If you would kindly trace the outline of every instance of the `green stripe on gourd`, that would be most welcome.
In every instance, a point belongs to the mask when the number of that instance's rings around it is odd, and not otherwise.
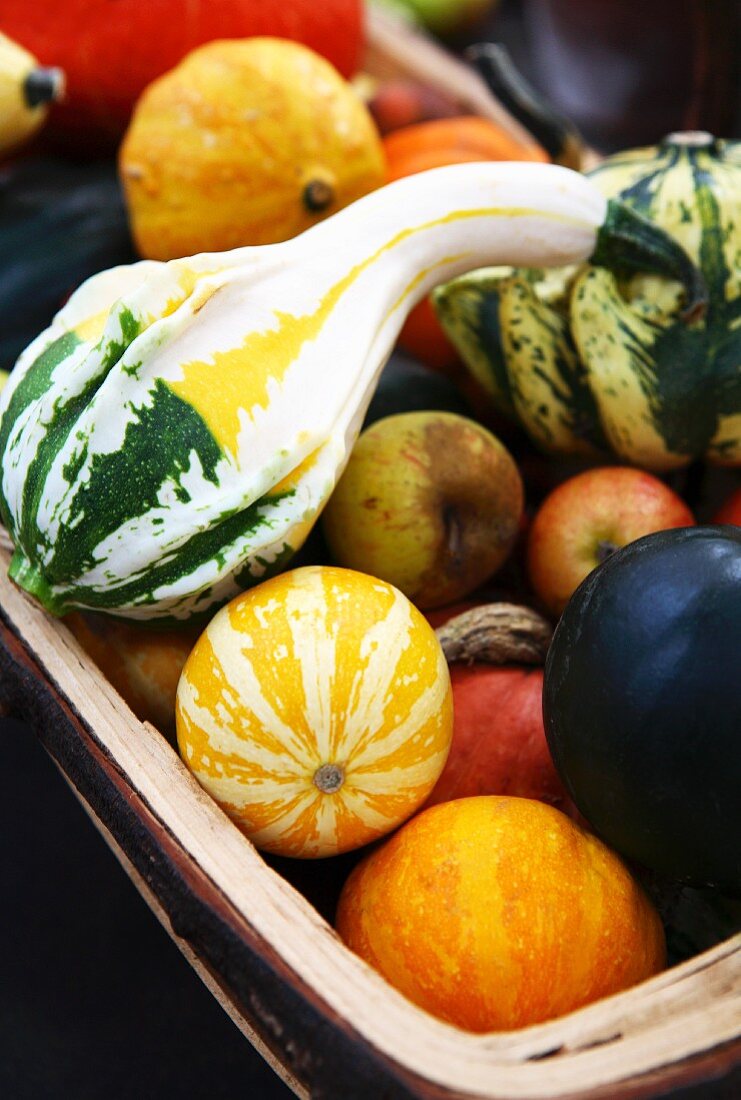
[[[570,334],[567,317],[561,312],[538,299],[532,281],[514,275],[501,283],[499,290],[503,346],[508,366],[514,406],[520,421],[531,436],[545,452],[592,455],[605,443],[595,402]]]
[[[63,481],[71,487],[70,495],[59,499],[64,502],[64,513],[52,539],[36,525],[38,498],[24,506],[26,521],[19,532],[20,545],[40,547],[47,581],[53,585],[68,577],[83,573],[99,564],[96,548],[113,534],[138,517],[165,524],[168,510],[162,499],[165,491],[182,504],[191,500],[186,477],[198,462],[200,475],[214,486],[218,485],[216,470],[222,454],[199,415],[160,380],[155,383],[150,403],[134,411],[136,417],[128,422],[120,450],[89,456],[87,438],[81,431],[71,454],[60,472]],[[55,458],[64,439],[50,440],[49,447],[39,447],[39,470],[33,472],[33,493],[38,494],[37,486],[44,486],[50,471],[50,459]],[[149,535],[147,529],[130,530],[131,539]],[[60,425],[59,436],[70,431]],[[83,481],[79,475],[85,467],[87,476]]]
[[[219,524],[191,537],[185,546],[126,579],[110,577],[109,582],[97,586],[81,583],[49,583],[46,574],[31,566],[24,554],[15,554],[9,574],[44,602],[48,609],[61,614],[70,607],[79,606],[103,610],[110,609],[112,596],[118,609],[131,611],[131,618],[148,618],[148,608],[160,599],[159,592],[211,565],[215,580],[226,562],[229,549],[239,542],[247,543],[273,524],[279,504],[295,496],[295,491],[264,497],[237,514],[226,518]],[[207,586],[201,591],[199,600],[193,602],[191,593],[187,592],[179,599],[175,595],[167,602],[168,613],[156,616],[162,625],[172,625],[183,618],[179,613],[181,603],[187,604],[189,620],[209,612],[214,596],[213,587]],[[265,553],[256,567],[229,586],[230,595],[245,587],[249,576],[252,580],[265,579],[287,559],[297,548],[282,542],[270,557]],[[202,612],[198,605],[202,602],[204,606]]]
[[[702,456],[724,463],[741,463],[741,265],[741,147],[708,142],[699,134],[695,142],[667,139],[656,151],[653,170],[636,179],[639,165],[608,162],[592,174],[599,186],[611,191],[619,186],[621,197],[671,232],[700,266],[710,294],[704,319],[687,327],[678,316],[679,285],[647,275],[635,276],[622,286],[610,272],[590,268],[578,278],[572,299],[571,328],[581,357],[586,366],[606,434],[615,453],[627,461],[659,470],[673,469]]]
[[[374,192],[301,236],[278,245],[112,269],[86,282],[21,357],[0,403],[3,516],[16,546],[10,574],[55,614],[86,606],[131,618],[166,623],[206,615],[242,588],[281,568],[303,542],[331,492],[352,448],[381,370],[409,309],[441,280],[487,263],[580,264],[593,253],[609,254],[618,213],[583,176],[554,166],[483,163],[434,170]],[[694,293],[701,292],[685,254],[661,233],[628,213],[627,220],[649,265],[679,273]],[[553,393],[576,385],[570,364],[543,368],[540,383]],[[512,385],[512,401],[525,402],[525,386]]]
[[[10,437],[23,411],[43,397],[49,390],[54,369],[62,362],[66,360],[81,342],[74,332],[67,332],[53,341],[37,359],[34,366],[34,370],[25,374],[14,388],[0,425],[0,454],[6,454]],[[0,516],[4,525],[12,531],[14,527],[11,509],[2,486],[0,484]]]
[[[499,287],[511,272],[512,268],[492,268],[477,271],[471,275],[464,275],[447,286],[454,287],[454,308],[450,308],[450,295],[445,293],[445,286],[433,291],[433,299],[437,313],[446,331],[462,355],[470,372],[498,408],[507,415],[515,416],[511,384],[503,348],[499,304]]]
[[[511,307],[505,304],[513,278],[519,278],[521,303],[534,344],[538,340],[545,362],[566,364],[580,384],[555,389],[549,412],[534,417],[535,400],[516,406],[516,415],[532,439],[543,449],[573,454],[577,435],[568,425],[598,422],[587,431],[589,442],[599,446],[601,433],[608,448],[623,460],[659,471],[680,467],[703,455],[715,463],[741,464],[741,143],[716,141],[705,134],[671,135],[657,147],[630,151],[607,159],[589,175],[607,197],[617,197],[673,235],[702,270],[709,293],[705,316],[688,322],[681,316],[683,298],[681,285],[663,276],[586,266],[572,283],[563,311],[546,300],[536,272],[518,272],[508,280],[493,281],[486,272],[473,273],[438,290],[435,297],[441,322],[473,374],[480,378],[496,371],[498,385],[487,390],[500,411],[512,413],[515,375],[520,393],[545,393],[528,374],[521,350],[507,328]],[[479,315],[489,317],[486,327],[472,323],[470,301],[477,300]],[[467,315],[466,341],[460,339],[459,315]],[[542,430],[557,421],[561,431]],[[582,367],[574,369],[574,352]]]
[[[467,365],[501,411],[518,419],[534,440],[545,451],[564,454],[591,454],[605,445],[597,408],[569,331],[567,308],[572,269],[550,272],[532,270],[495,269],[473,273],[437,289],[433,295],[436,310],[448,334],[452,336]]]

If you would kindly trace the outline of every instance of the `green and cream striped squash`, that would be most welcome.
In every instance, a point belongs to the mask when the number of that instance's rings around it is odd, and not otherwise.
[[[165,622],[207,615],[242,589],[282,568],[303,541],[328,498],[353,445],[378,377],[409,309],[437,283],[489,262],[556,266],[611,255],[615,228],[627,214],[580,174],[552,165],[488,164],[458,165],[400,180],[365,197],[292,241],[160,263],[148,261],[109,270],[88,280],[21,356],[0,398],[0,513],[15,545],[10,575],[54,614],[87,607],[127,617]],[[690,283],[695,274],[683,252],[645,222],[637,228],[659,269],[679,267]]]
[[[683,466],[701,456],[716,464],[741,465],[741,143],[718,141],[702,134],[671,135],[656,147],[634,150],[608,158],[588,175],[607,198],[618,198],[671,233],[701,268],[709,292],[705,317],[688,324],[681,316],[682,289],[677,282],[660,276],[643,274],[623,275],[590,265],[559,271],[492,269],[472,272],[436,290],[434,297],[442,325],[497,408],[518,419],[535,443],[548,452],[564,454],[612,453],[627,462],[660,472]]]

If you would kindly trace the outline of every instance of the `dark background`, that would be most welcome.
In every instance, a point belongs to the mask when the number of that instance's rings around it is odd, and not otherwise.
[[[0,1096],[13,1100],[119,1100],[178,1097],[188,1100],[231,1098],[270,1100],[291,1095],[211,997],[144,903],[27,726],[18,721],[0,720],[0,881],[3,885],[0,967]],[[739,99],[729,58],[738,44],[717,30],[737,6],[720,0],[649,0],[639,7],[620,0],[532,0],[525,5],[506,0],[482,31],[462,37],[455,47],[485,37],[506,40],[522,68],[576,117],[588,139],[604,150],[658,139],[666,130],[703,126],[727,134],[738,133]],[[692,1097],[731,1096],[732,1092],[704,1087]],[[620,79],[627,64],[633,70],[629,83]]]
[[[0,879],[3,885],[0,964],[0,1095],[7,1100],[116,1100],[180,1097],[184,1100],[231,1100],[236,1094],[245,1100],[282,1100],[293,1095],[253,1049],[202,984],[143,901],[28,726],[18,721],[0,719]]]

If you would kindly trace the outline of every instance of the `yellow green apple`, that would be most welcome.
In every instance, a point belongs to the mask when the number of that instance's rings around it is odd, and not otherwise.
[[[323,531],[336,563],[379,577],[396,586],[421,608],[441,607],[473,591],[503,565],[517,537],[523,510],[523,485],[517,466],[506,448],[493,434],[469,418],[452,413],[423,411],[395,415],[378,421],[361,434],[323,516]]]
[[[498,0],[374,0],[379,6],[388,8],[396,13],[410,18],[434,33],[443,36],[458,32],[480,21],[495,8]]]

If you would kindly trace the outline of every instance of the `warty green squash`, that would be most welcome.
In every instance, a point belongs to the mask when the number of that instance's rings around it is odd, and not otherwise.
[[[615,154],[588,175],[607,198],[618,198],[659,225],[679,241],[702,270],[710,295],[705,315],[688,325],[680,314],[683,290],[676,281],[643,273],[629,276],[590,264],[555,271],[500,268],[475,271],[437,289],[433,299],[443,327],[496,406],[519,421],[536,444],[546,451],[564,454],[612,452],[622,460],[654,471],[668,471],[705,456],[711,463],[741,465],[741,143],[719,141],[704,133],[672,134],[655,147]]]
[[[9,573],[54,614],[85,606],[133,619],[180,620],[208,614],[240,590],[280,569],[306,538],[348,457],[379,375],[408,310],[438,282],[488,262],[558,265],[587,259],[679,273],[695,303],[703,296],[693,265],[668,237],[618,204],[608,204],[590,181],[557,165],[485,163],[443,168],[396,182],[367,196],[292,240],[279,244],[113,268],[88,280],[22,355],[0,400],[1,514],[16,546]]]

